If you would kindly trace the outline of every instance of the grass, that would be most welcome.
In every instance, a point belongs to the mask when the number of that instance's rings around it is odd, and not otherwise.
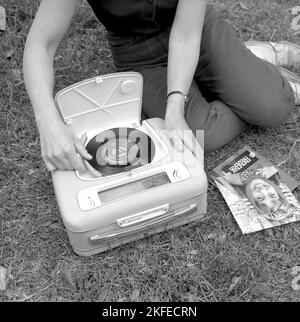
[[[240,231],[218,190],[211,184],[208,189],[208,213],[203,221],[195,225],[188,225],[147,238],[89,258],[81,258],[74,254],[68,240],[57,206],[49,173],[45,170],[40,157],[39,139],[32,111],[22,78],[22,53],[26,37],[39,1],[27,0],[3,0],[2,4],[7,10],[7,31],[0,33],[0,198],[1,202],[0,213],[1,219],[0,266],[5,267],[10,275],[6,291],[0,291],[0,301],[299,301],[300,293],[292,290],[292,267],[299,265],[299,250],[300,224],[296,223],[244,236]],[[77,12],[73,25],[55,57],[56,91],[79,80],[113,71],[112,60],[104,37],[105,33],[86,4],[82,3]],[[250,0],[246,1],[214,0],[213,4],[224,18],[231,22],[242,39],[271,40],[275,41],[284,39],[299,43],[299,38],[290,28],[292,17],[289,9],[299,4],[297,0]],[[300,133],[299,109],[295,109],[288,122],[277,128],[265,130],[253,126],[225,147],[206,155],[206,169],[211,169],[247,143],[275,164],[290,158],[280,167],[299,180],[300,157],[299,144],[291,150]]]

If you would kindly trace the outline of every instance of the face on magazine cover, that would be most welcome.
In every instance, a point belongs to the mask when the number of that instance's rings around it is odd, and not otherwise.
[[[287,201],[283,194],[280,190],[274,183],[267,179],[260,177],[255,176],[247,181],[245,192],[247,197],[251,203],[255,206],[259,213],[271,220],[281,220],[287,217],[289,212],[287,210],[288,206],[289,206]]]
[[[249,187],[252,192],[252,194],[254,201],[258,204],[260,208],[264,208],[268,210],[269,211],[275,211],[280,208],[281,204],[282,204],[280,198],[280,197],[276,190],[272,185],[265,181],[261,179],[255,179],[250,182]]]

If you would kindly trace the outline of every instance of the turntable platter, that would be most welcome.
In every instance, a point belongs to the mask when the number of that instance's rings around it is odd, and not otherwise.
[[[139,130],[131,128],[113,128],[98,134],[91,139],[86,146],[87,151],[93,156],[92,160],[88,161],[93,168],[105,176],[126,172],[152,162],[155,152],[155,145],[149,136]]]

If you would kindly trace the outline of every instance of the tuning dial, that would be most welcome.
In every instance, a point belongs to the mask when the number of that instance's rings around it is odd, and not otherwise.
[[[183,177],[183,175],[179,169],[178,169],[174,171],[173,174],[174,179],[179,180],[181,180]]]
[[[136,86],[134,81],[132,80],[126,80],[121,83],[121,92],[124,94],[132,94],[134,91]]]

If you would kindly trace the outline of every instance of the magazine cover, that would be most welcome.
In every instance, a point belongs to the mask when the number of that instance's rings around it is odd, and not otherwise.
[[[283,172],[279,172],[272,164],[249,147],[245,147],[213,170],[211,174],[217,186],[220,190],[237,222],[243,233],[245,234],[289,223],[300,220],[300,205],[291,191],[291,187],[296,187],[298,182]],[[287,180],[283,180],[283,175]]]

